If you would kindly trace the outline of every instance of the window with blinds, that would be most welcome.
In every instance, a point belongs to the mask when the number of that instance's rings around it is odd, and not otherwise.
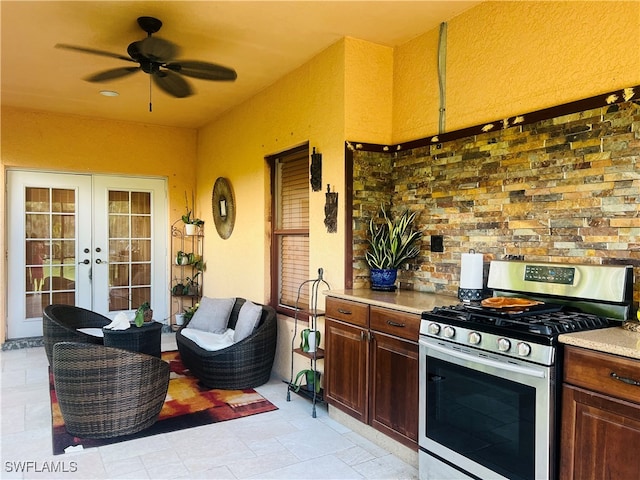
[[[276,156],[272,159],[273,185],[273,199],[274,225],[272,247],[274,251],[272,257],[272,291],[277,291],[278,307],[295,308],[299,286],[308,279],[309,269],[309,159],[308,145]],[[308,289],[301,289],[298,306],[307,308],[309,300]]]

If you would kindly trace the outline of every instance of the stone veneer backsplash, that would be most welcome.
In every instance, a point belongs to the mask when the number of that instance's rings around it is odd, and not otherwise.
[[[416,227],[423,233],[420,255],[399,272],[400,288],[456,295],[459,281],[461,253],[472,250],[484,254],[486,268],[490,260],[522,255],[526,261],[607,264],[631,264],[634,268],[634,298],[636,306],[640,298],[640,103],[628,101],[523,125],[403,151],[353,151],[353,288],[369,287],[369,270],[364,259],[368,221],[384,201],[394,214],[406,208],[419,211]],[[430,252],[430,235],[443,235],[444,253]]]

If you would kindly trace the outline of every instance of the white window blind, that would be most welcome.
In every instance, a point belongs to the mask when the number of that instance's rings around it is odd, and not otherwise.
[[[308,279],[309,271],[309,156],[307,148],[288,154],[284,154],[276,160],[276,228],[274,232],[275,237],[273,245],[277,247],[278,275],[278,302],[280,306],[295,307],[299,286]],[[300,293],[299,306],[304,307],[308,306],[308,289],[302,289]]]

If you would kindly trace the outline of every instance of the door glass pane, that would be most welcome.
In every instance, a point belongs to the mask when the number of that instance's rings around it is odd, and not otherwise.
[[[75,304],[76,252],[75,227],[76,221],[76,191],[72,189],[62,189],[25,187],[25,253],[26,283],[25,287],[26,303],[26,318],[41,317],[44,307],[52,303]]]
[[[110,296],[109,311],[128,310],[133,310],[145,302],[150,302],[151,292],[151,194],[147,192],[120,191],[109,191],[109,280]]]

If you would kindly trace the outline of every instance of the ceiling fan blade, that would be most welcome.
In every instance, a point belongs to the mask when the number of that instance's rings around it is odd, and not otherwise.
[[[171,42],[157,37],[150,36],[136,43],[139,51],[143,56],[152,61],[162,63],[166,62],[176,57],[179,53],[179,47]]]
[[[116,79],[127,76],[136,72],[140,70],[140,67],[124,67],[122,68],[112,69],[100,72],[85,78],[86,81],[93,82],[104,82]]]
[[[163,70],[155,72],[152,76],[157,86],[170,95],[179,98],[183,98],[191,95],[193,92],[188,82],[179,75],[170,71]]]
[[[165,65],[166,68],[186,76],[207,80],[220,81],[234,81],[237,77],[236,71],[230,68],[206,62],[198,61],[179,61],[181,62],[172,63]]]
[[[58,48],[76,51],[83,53],[93,54],[98,55],[134,62],[132,58],[122,55],[106,51],[96,49],[77,46],[65,44],[56,44],[54,48]]]

